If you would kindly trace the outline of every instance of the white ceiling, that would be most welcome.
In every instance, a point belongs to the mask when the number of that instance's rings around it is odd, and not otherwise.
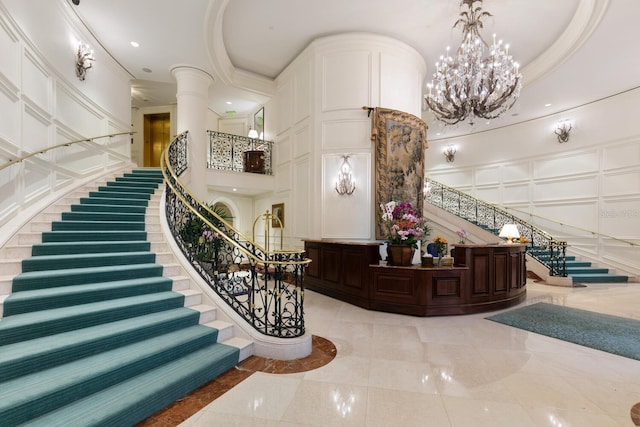
[[[425,59],[429,77],[437,59],[448,45],[456,46],[460,39],[460,30],[451,28],[459,13],[459,2],[452,0],[334,0],[187,0],[80,0],[79,6],[73,6],[70,0],[65,0],[103,46],[132,76],[132,105],[140,107],[175,104],[175,83],[169,71],[173,65],[186,64],[198,67],[210,73],[215,78],[209,96],[211,109],[222,116],[231,109],[239,117],[245,117],[268,100],[274,78],[313,40],[322,36],[354,31],[378,33],[398,39],[415,48]],[[453,128],[430,125],[429,139],[434,140],[545,116],[640,86],[640,27],[635,23],[640,13],[640,0],[485,0],[482,7],[494,15],[486,21],[482,34],[489,40],[494,32],[509,44],[514,58],[521,63],[525,84],[520,99],[512,110],[490,124],[462,125]],[[133,48],[130,41],[137,41],[141,47]],[[430,115],[423,116],[430,123]]]

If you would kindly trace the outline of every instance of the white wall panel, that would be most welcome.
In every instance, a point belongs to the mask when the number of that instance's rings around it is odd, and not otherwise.
[[[421,87],[423,76],[413,60],[405,55],[394,53],[383,52],[380,56],[380,105],[386,107],[416,114],[416,111],[420,111],[422,103],[421,96],[421,92],[414,89],[417,87]],[[415,94],[412,96],[407,94]]]
[[[570,180],[563,180],[543,182],[538,182],[533,188],[532,198],[534,203],[549,201],[568,200],[575,200],[589,198],[596,198],[598,195],[598,185],[596,176],[577,178]]]
[[[310,154],[311,145],[310,147],[310,130],[308,126],[304,125],[296,130],[294,135],[293,154],[294,158],[298,158],[302,156]]]
[[[634,170],[636,171],[622,172],[618,173],[604,174],[602,178],[602,182],[601,195],[606,196],[635,195],[640,194],[640,170]]]
[[[45,147],[53,145],[50,140],[49,129],[50,123],[35,111],[28,107],[25,107],[23,116],[22,129],[22,146],[23,154],[25,154],[40,150]]]
[[[275,158],[274,161],[275,165],[279,165],[290,162],[292,159],[292,142],[290,136],[285,136],[278,140],[274,145],[274,154]]]
[[[25,169],[23,174],[24,190],[24,199],[28,201],[34,200],[44,193],[48,192],[51,184],[49,172],[44,168],[35,167],[33,163],[29,162],[25,162]]]
[[[479,199],[485,201],[489,203],[493,203],[498,204],[501,200],[501,193],[500,188],[496,187],[487,187],[485,188],[481,187],[476,189],[474,196]]]
[[[19,40],[12,29],[6,23],[2,16],[0,16],[0,52],[2,52],[2,61],[0,61],[0,80],[5,80],[13,86],[18,88],[20,84],[20,54],[21,50]]]
[[[509,163],[505,164],[502,168],[502,178],[505,183],[513,182],[528,181],[529,179],[529,162],[518,162],[514,163]]]
[[[26,49],[23,64],[23,70],[22,89],[23,93],[33,104],[46,113],[51,114],[51,95],[52,91],[51,84],[51,79],[47,72]]]
[[[340,196],[335,189],[338,170],[342,164],[342,157],[338,155],[325,155],[322,159],[322,172],[323,176],[322,183],[322,238],[350,239],[371,239],[371,206],[372,208],[370,181],[371,171],[371,155],[367,153],[352,155],[349,160],[355,179],[356,189],[351,196]]]
[[[596,173],[599,169],[599,158],[597,150],[592,150],[587,152],[569,153],[563,156],[540,159],[533,162],[533,178],[538,179],[551,178],[588,173]]]
[[[310,113],[311,99],[311,93],[312,87],[310,77],[310,64],[307,63],[302,66],[299,73],[294,78],[294,104],[293,113],[294,115],[293,119],[294,123],[298,123],[303,120],[309,117]]]
[[[485,167],[477,168],[475,174],[475,185],[495,185],[501,182],[502,175],[500,166],[492,166],[490,167]]]
[[[362,119],[348,120],[336,120],[326,121],[322,122],[323,144],[322,148],[326,150],[338,150],[342,149],[347,151],[353,148],[371,149],[371,142],[370,138],[371,130],[371,123],[370,119],[366,117]]]
[[[78,97],[70,93],[62,85],[57,85],[56,90],[56,118],[62,123],[66,125],[70,128],[76,129],[80,134],[88,136],[97,136],[105,133],[103,118],[100,113],[86,104]]]
[[[517,204],[528,204],[530,200],[529,188],[529,184],[523,184],[519,185],[509,185],[504,187],[503,192],[502,200],[502,204],[510,206]]]
[[[275,183],[276,192],[282,192],[291,190],[292,183],[292,179],[291,172],[292,174],[291,166],[291,162],[287,162],[278,165],[274,174],[276,185]]]
[[[473,182],[473,170],[469,169],[470,170],[458,170],[446,172],[430,172],[427,169],[427,176],[448,186],[459,188],[465,186],[470,186]]]
[[[293,103],[293,84],[291,79],[283,83],[278,89],[278,93],[275,104],[277,113],[276,135],[279,135],[291,128],[292,123],[293,111],[292,107]],[[265,118],[265,123],[271,119]]]
[[[629,239],[634,237],[638,238],[640,222],[640,197],[625,199],[608,199],[602,202],[598,215],[600,226],[600,232],[606,235]],[[636,261],[640,261],[640,258]]]
[[[311,184],[312,168],[308,157],[296,159],[294,164],[293,181],[293,193],[295,196],[292,201],[293,203],[293,210],[291,218],[293,219],[292,236],[303,238],[312,235],[311,222],[313,217],[311,214],[311,200],[312,194],[310,190]]]
[[[0,138],[3,138],[13,142],[14,144],[18,144],[20,120],[20,104],[16,98],[12,96],[6,91],[2,90],[4,87],[0,84],[0,110],[3,117],[0,121]]]
[[[371,78],[371,54],[366,51],[349,51],[323,55],[322,86],[323,90],[321,107],[323,112],[357,108],[371,104],[370,94]]]
[[[597,228],[598,216],[598,205],[595,200],[576,203],[555,203],[535,206],[535,214],[553,221],[555,223],[546,223],[542,228],[553,235],[563,235],[575,233],[575,229],[564,227],[559,224],[568,224],[573,227],[577,227],[589,230],[594,230]]]
[[[628,167],[637,167],[640,163],[640,140],[636,140],[626,143],[603,148],[603,170],[609,170]]]

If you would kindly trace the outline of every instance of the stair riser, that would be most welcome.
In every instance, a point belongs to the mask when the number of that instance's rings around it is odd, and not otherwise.
[[[113,212],[135,214],[145,214],[146,210],[145,206],[110,205],[92,204],[76,204],[70,206],[71,212]]]
[[[141,265],[130,268],[105,268],[92,270],[90,269],[78,269],[53,271],[46,274],[32,273],[21,274],[13,278],[13,289],[15,292],[49,288],[61,286],[80,285],[91,283],[100,283],[112,280],[114,281],[148,277],[162,277],[164,269],[162,265]]]
[[[131,180],[127,181],[121,180],[117,180],[115,181],[111,181],[106,184],[106,187],[111,188],[125,189],[129,190],[134,189],[141,192],[146,192],[153,193],[158,187],[158,183],[152,183],[148,182]]]
[[[40,322],[36,327],[30,324],[26,325],[22,324],[14,327],[7,327],[0,330],[0,341],[5,345],[65,332],[77,329],[80,325],[83,327],[88,327],[138,316],[178,308],[184,306],[184,297],[177,293],[174,297],[161,300],[156,300],[131,306],[124,306],[96,312],[87,312],[62,318],[53,318]]]
[[[54,242],[71,242],[80,241],[84,242],[95,241],[147,241],[147,231],[130,231],[126,232],[112,231],[107,230],[103,233],[98,233],[91,231],[83,231],[81,230],[76,232],[45,232],[38,236],[36,243],[45,242],[43,243]]]
[[[84,304],[161,292],[172,291],[173,284],[170,279],[159,278],[153,283],[144,283],[121,286],[115,281],[112,287],[107,284],[88,286],[75,286],[71,289],[61,288],[57,294],[31,295],[27,298],[22,296],[23,292],[17,292],[9,296],[4,303],[4,315],[6,316]],[[185,298],[185,306],[189,299],[193,301],[194,297]]]
[[[95,196],[93,197],[84,197],[80,199],[80,204],[84,204],[113,205],[130,206],[145,207],[149,204],[149,199],[135,199],[113,198]]]
[[[22,261],[22,272],[54,270],[81,268],[101,267],[123,265],[146,264],[151,264],[156,262],[156,254],[149,252],[143,254],[139,253],[131,254],[94,254],[78,255],[72,258],[61,259],[54,255],[52,260],[47,256],[30,257]]]
[[[145,214],[135,213],[125,213],[103,212],[64,212],[62,215],[62,221],[113,221],[136,222],[144,222],[145,218]]]
[[[151,243],[143,241],[137,242],[125,241],[123,242],[103,242],[99,244],[93,243],[84,243],[78,242],[54,244],[55,243],[34,245],[31,249],[31,253],[28,255],[36,256],[61,255],[99,253],[122,252],[134,252],[151,251]],[[154,250],[153,252],[158,252]]]
[[[102,191],[92,192],[88,195],[92,198],[98,199],[103,198],[113,198],[125,200],[144,200],[148,201],[150,198],[150,194],[130,193],[121,192],[115,191],[107,191],[106,190]]]
[[[93,222],[89,221],[64,221],[60,222],[55,222],[51,224],[51,231],[145,231],[145,226],[144,222],[129,222],[107,221],[104,222],[98,221]]]
[[[154,189],[140,187],[120,186],[116,186],[110,185],[112,186],[102,186],[98,188],[98,192],[106,192],[113,193],[111,192],[132,193],[150,195],[156,190]]]
[[[79,340],[65,346],[58,347],[52,352],[43,351],[4,361],[0,366],[0,382],[6,381],[66,363],[69,363],[82,358],[128,345],[133,343],[179,330],[191,326],[197,325],[198,315],[195,311],[185,309],[169,319],[139,326],[128,327],[125,323],[138,324],[128,320],[120,323],[122,327],[117,331],[109,331],[101,334],[97,329],[94,336]]]

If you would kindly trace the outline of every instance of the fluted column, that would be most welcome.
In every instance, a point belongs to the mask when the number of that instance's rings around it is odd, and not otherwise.
[[[189,163],[189,189],[201,200],[206,201],[207,189],[205,176],[206,172],[207,146],[206,122],[208,103],[208,89],[214,78],[205,71],[193,67],[180,65],[172,68],[171,72],[177,83],[177,128],[178,134],[189,130],[190,142],[188,147]]]

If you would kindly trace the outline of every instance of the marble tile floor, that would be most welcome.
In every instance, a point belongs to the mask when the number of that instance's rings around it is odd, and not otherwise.
[[[307,330],[315,336],[325,338],[337,348],[336,358],[321,366],[293,373],[274,374],[263,370],[270,362],[259,362],[255,374],[251,372],[236,385],[185,420],[170,420],[157,426],[179,425],[183,427],[228,426],[352,426],[383,427],[394,426],[475,427],[490,426],[591,427],[640,426],[640,362],[506,326],[483,319],[489,314],[421,318],[365,310],[307,290],[305,301]],[[640,284],[590,284],[585,287],[568,288],[548,286],[529,279],[526,304],[542,301],[640,320]]]

